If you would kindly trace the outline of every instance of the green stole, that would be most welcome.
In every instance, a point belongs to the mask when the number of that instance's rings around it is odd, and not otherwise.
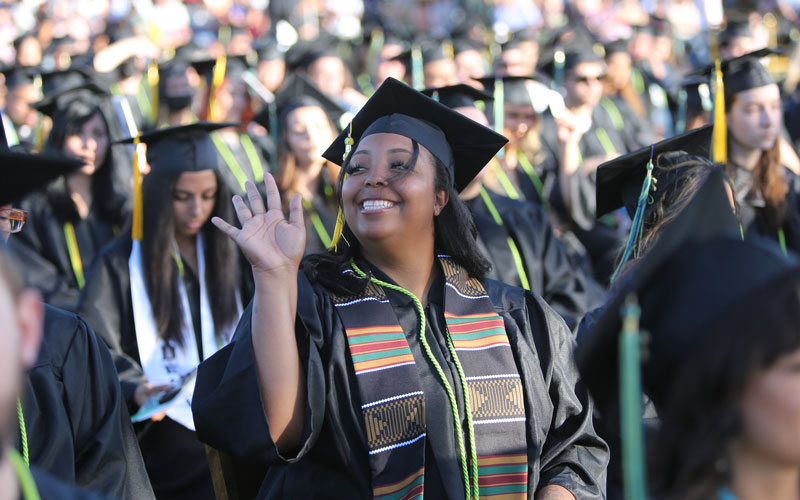
[[[393,500],[422,498],[424,493],[425,457],[425,399],[415,361],[405,336],[418,334],[425,354],[447,391],[456,431],[455,439],[467,498],[490,495],[494,498],[527,499],[528,471],[525,404],[522,383],[502,320],[479,280],[468,277],[467,272],[448,256],[438,256],[445,277],[444,306],[448,348],[461,382],[465,412],[466,430],[462,427],[455,394],[425,339],[425,313],[419,300],[401,287],[372,278],[362,293],[351,296],[333,296],[334,304],[344,325],[357,382],[368,445],[374,499]],[[414,299],[420,321],[418,332],[404,332],[383,288],[396,290]],[[343,272],[367,277],[354,263],[351,268]]]

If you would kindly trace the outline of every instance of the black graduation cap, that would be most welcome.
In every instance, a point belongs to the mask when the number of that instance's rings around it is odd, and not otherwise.
[[[107,90],[95,83],[90,81],[73,87],[63,88],[46,96],[41,100],[32,104],[33,108],[44,114],[52,117],[56,112],[75,100],[95,101],[99,98],[110,95]]]
[[[703,158],[709,158],[713,125],[706,125],[621,156],[600,165],[596,173],[596,215],[599,217],[624,205],[632,219],[636,211],[638,200],[646,174],[646,166],[652,155],[654,164],[661,153],[672,151],[682,151]],[[651,196],[665,196],[675,187],[682,170],[670,170],[667,176],[655,166],[652,174],[656,180],[656,189]]]
[[[606,57],[616,53],[624,53],[629,54],[629,40],[623,39],[619,39],[609,42],[604,45],[604,51]]]
[[[350,124],[336,139],[322,156],[336,164],[342,165],[346,139],[352,130],[352,137],[357,143],[363,136],[382,132],[399,134],[417,141],[452,170],[456,190],[460,191],[470,183],[475,176],[507,142],[506,138],[490,129],[471,120],[393,78],[388,78],[355,116]]]
[[[463,52],[474,51],[482,52],[485,48],[485,45],[480,41],[466,36],[454,39],[452,43],[453,49],[453,53],[457,55]]]
[[[283,120],[290,111],[299,107],[308,106],[317,106],[323,109],[338,129],[340,117],[347,111],[328,97],[313,84],[300,74],[290,74],[276,92],[274,106],[266,106],[253,117],[253,121],[271,131],[271,107],[277,114],[277,119]]]
[[[431,40],[421,45],[423,63],[426,64],[442,60],[453,60],[455,56],[454,47],[452,41],[448,40]]]
[[[27,154],[23,153],[8,151],[3,141],[3,147],[0,147],[0,205],[4,205],[21,199],[31,192],[44,187],[53,180],[81,167],[83,162],[79,160],[69,158]]]
[[[538,42],[538,37],[536,31],[529,28],[525,28],[511,33],[507,41],[501,45],[501,50],[504,51],[519,48],[521,44],[528,42]]]
[[[753,34],[750,28],[749,21],[745,20],[729,20],[724,30],[719,35],[719,42],[722,47],[730,43],[734,38],[749,38],[753,36]]]
[[[225,79],[232,78],[236,79],[241,77],[242,73],[247,70],[247,61],[245,56],[229,56],[226,57],[225,72]],[[191,66],[194,67],[198,74],[209,82],[213,79],[213,72],[219,58],[204,58],[202,59],[196,59],[188,61]]]
[[[579,340],[576,352],[576,360],[582,379],[587,385],[600,410],[606,412],[616,407],[619,384],[619,338],[621,327],[621,309],[629,294],[636,293],[641,308],[640,329],[648,332],[651,340],[646,350],[649,356],[644,365],[646,391],[658,405],[657,383],[670,380],[681,357],[691,350],[696,337],[703,334],[703,328],[724,312],[724,308],[736,300],[737,295],[745,293],[754,279],[767,278],[784,259],[779,250],[759,250],[754,241],[743,242],[724,187],[725,175],[720,171],[714,171],[682,212],[664,228],[657,245],[616,281],[612,297]]]
[[[259,39],[252,45],[257,55],[258,62],[277,60],[285,60],[285,51],[283,51],[277,41],[273,39],[266,38],[264,39]]]
[[[5,77],[5,86],[8,88],[12,88],[20,86],[34,84],[35,78],[39,71],[38,68],[25,67],[19,66],[13,66],[1,71]]]
[[[45,97],[58,93],[66,89],[78,87],[94,80],[95,75],[93,70],[80,66],[74,66],[67,69],[47,72],[41,74],[42,84],[42,92]]]
[[[766,56],[783,53],[780,49],[764,48],[733,58],[721,61],[726,102],[733,95],[739,92],[776,83],[760,60]],[[711,64],[699,70],[694,72],[690,76],[703,76],[710,77],[715,69],[715,65]]]
[[[425,95],[439,101],[442,104],[450,108],[465,107],[474,107],[475,101],[491,101],[493,97],[491,93],[477,89],[469,85],[463,84],[427,89],[420,91]]]
[[[208,134],[212,131],[232,126],[239,126],[239,123],[222,122],[218,123],[204,122],[197,122],[192,124],[155,129],[143,133],[139,136],[140,142],[147,144],[147,160],[154,172],[172,172],[177,173],[219,169],[219,160],[217,151]],[[115,144],[132,144],[134,140],[133,136],[115,142]]]
[[[301,41],[292,46],[286,53],[286,58],[287,70],[292,71],[299,69],[306,69],[315,61],[323,57],[336,57],[345,60],[340,50],[339,42],[334,36],[326,35],[314,40]]]
[[[503,84],[504,102],[517,105],[535,105],[534,98],[531,94],[531,90],[535,92],[536,88],[544,89],[548,80],[546,76],[539,74],[531,76],[511,76],[507,75],[502,77]],[[496,77],[492,76],[477,79],[487,91],[494,92]],[[528,82],[535,82],[539,85],[532,85]]]

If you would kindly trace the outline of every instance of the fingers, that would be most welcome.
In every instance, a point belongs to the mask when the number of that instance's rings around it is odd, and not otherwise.
[[[231,238],[235,240],[240,230],[237,228],[229,224],[220,218],[218,217],[214,217],[210,220],[215,226]]]
[[[235,195],[232,199],[235,211],[239,220],[242,225],[247,221],[253,217],[253,213],[251,211],[247,206],[239,195]]]
[[[264,175],[264,182],[266,190],[267,200],[267,210],[281,210],[281,203],[280,194],[274,179],[272,175],[268,173]]]
[[[266,212],[261,196],[256,187],[254,183],[247,181],[245,185],[247,196],[252,214],[262,214]]]
[[[304,229],[305,228],[302,204],[302,198],[300,194],[296,193],[292,198],[290,204],[289,223],[294,226]]]

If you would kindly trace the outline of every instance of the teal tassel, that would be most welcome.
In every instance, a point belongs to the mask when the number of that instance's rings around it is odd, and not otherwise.
[[[642,236],[646,207],[650,198],[650,193],[651,189],[655,192],[657,180],[651,175],[654,167],[653,160],[654,146],[651,146],[651,156],[646,167],[647,171],[638,200],[637,207],[633,220],[631,228],[622,257],[611,278],[611,283],[614,283],[625,263],[632,257],[639,257],[639,244]]]

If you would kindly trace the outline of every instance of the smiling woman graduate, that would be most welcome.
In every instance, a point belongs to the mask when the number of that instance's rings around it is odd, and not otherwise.
[[[323,156],[342,165],[339,196],[345,235],[336,252],[307,258],[298,277],[305,241],[299,197],[293,198],[288,223],[284,218],[274,182],[267,177],[268,210],[261,203],[254,185],[248,188],[249,208],[239,197],[234,199],[242,230],[217,219],[212,221],[236,241],[252,265],[257,288],[251,306],[245,311],[231,344],[201,365],[192,405],[199,438],[232,454],[270,465],[258,498],[423,498],[475,498],[492,494],[510,498],[602,498],[608,449],[592,428],[592,406],[578,379],[570,352],[574,340],[559,316],[535,294],[483,278],[488,266],[477,251],[472,221],[458,194],[506,141],[503,137],[391,78],[387,80]]]

